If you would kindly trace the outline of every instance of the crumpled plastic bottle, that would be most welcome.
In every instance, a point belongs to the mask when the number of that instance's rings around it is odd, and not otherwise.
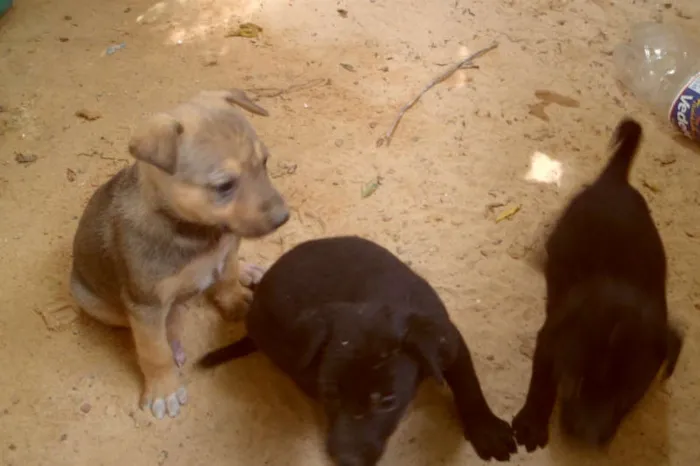
[[[647,103],[656,114],[663,117],[690,139],[700,142],[700,44],[681,30],[670,25],[655,23],[640,23],[633,27],[630,42],[618,45],[614,50],[613,57],[619,80],[639,98]]]

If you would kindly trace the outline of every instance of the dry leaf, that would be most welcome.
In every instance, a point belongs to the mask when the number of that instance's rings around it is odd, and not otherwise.
[[[365,184],[362,189],[361,194],[361,198],[366,198],[374,194],[381,184],[382,180],[381,176],[377,176],[377,177],[370,181]]]
[[[101,118],[101,114],[98,112],[86,109],[81,109],[75,112],[75,116],[76,116],[87,121],[94,121],[100,118]]]
[[[642,182],[643,186],[644,186],[650,190],[654,193],[658,193],[661,192],[661,189],[656,185],[646,180],[643,180]]]
[[[498,215],[496,219],[496,223],[512,218],[516,213],[518,213],[521,208],[521,206],[520,205],[516,205],[505,210]]]
[[[256,38],[263,32],[263,28],[253,23],[247,22],[249,23],[243,23],[236,29],[227,33],[225,37],[235,37],[252,38]]]

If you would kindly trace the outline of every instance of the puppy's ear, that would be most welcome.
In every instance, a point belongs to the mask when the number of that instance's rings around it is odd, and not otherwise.
[[[443,374],[444,365],[452,338],[449,327],[442,319],[435,320],[427,317],[415,314],[411,314],[408,318],[406,334],[404,338],[404,349],[419,361],[424,371],[435,378],[440,385],[444,384],[445,380]]]
[[[293,330],[290,332],[293,336],[295,342],[298,346],[300,355],[296,363],[298,369],[301,370],[310,366],[318,354],[328,341],[330,334],[328,323],[326,316],[327,311],[323,308],[312,308],[303,311],[298,317],[293,324]]]
[[[247,110],[252,113],[262,116],[269,116],[269,112],[255,103],[247,96],[243,90],[237,89],[231,89],[225,93],[224,97],[227,102],[237,105]]]
[[[177,154],[178,138],[184,131],[182,124],[167,114],[156,114],[137,129],[132,136],[128,146],[130,154],[136,159],[153,165],[171,175],[175,172],[177,161]]]
[[[675,370],[677,363],[683,344],[683,336],[679,330],[669,325],[667,332],[666,357],[665,356],[666,364],[664,374],[665,379],[669,378]]]

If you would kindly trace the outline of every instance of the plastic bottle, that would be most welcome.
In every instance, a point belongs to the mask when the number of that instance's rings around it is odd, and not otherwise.
[[[687,137],[700,142],[700,44],[673,26],[656,23],[640,23],[633,27],[630,43],[617,45],[613,53],[613,58],[618,74],[618,79],[640,99],[646,101],[655,113],[666,118]]]

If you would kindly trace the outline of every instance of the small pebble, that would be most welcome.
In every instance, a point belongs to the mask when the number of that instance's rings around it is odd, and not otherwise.
[[[38,156],[34,154],[33,154],[16,153],[15,157],[15,161],[20,164],[28,165],[33,163],[37,161],[38,160]]]
[[[335,146],[339,148],[342,146],[343,146],[344,142],[343,139],[337,139],[335,142]]]
[[[91,410],[92,406],[88,403],[83,403],[80,407],[80,411],[85,414],[88,414]]]

